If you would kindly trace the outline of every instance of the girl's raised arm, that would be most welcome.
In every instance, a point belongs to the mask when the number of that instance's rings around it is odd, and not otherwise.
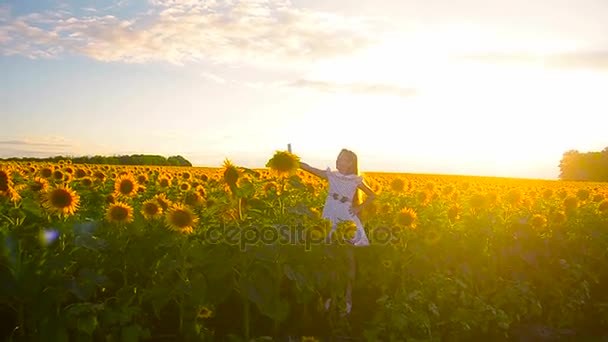
[[[300,162],[300,168],[321,178],[325,179],[327,178],[326,173],[325,171],[311,166],[304,162]]]

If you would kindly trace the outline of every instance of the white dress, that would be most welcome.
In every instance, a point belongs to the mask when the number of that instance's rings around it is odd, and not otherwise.
[[[328,236],[330,239],[340,221],[353,221],[357,227],[355,237],[350,241],[356,246],[365,246],[370,244],[359,217],[350,213],[349,209],[351,208],[354,195],[357,188],[363,181],[363,177],[356,175],[344,175],[337,171],[333,171],[328,167],[326,170],[326,174],[329,184],[328,196],[323,209],[322,218],[329,219],[332,223],[332,227]]]

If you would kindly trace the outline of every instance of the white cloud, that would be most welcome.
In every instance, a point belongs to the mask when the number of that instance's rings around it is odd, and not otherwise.
[[[201,72],[200,76],[207,80],[222,84],[225,84],[226,82],[227,81],[223,78],[215,74],[208,72]]]
[[[325,58],[349,54],[374,42],[372,22],[359,18],[348,18],[333,14],[297,8],[284,0],[244,0],[222,1],[166,0],[150,0],[152,8],[131,18],[123,19],[109,15],[98,15],[90,10],[86,15],[72,16],[65,12],[35,13],[24,17],[10,18],[4,24],[0,24],[0,37],[4,37],[0,53],[25,55],[33,58],[58,56],[65,53],[82,54],[98,60],[137,63],[152,61],[166,61],[178,64],[196,61],[276,66],[306,63]]]

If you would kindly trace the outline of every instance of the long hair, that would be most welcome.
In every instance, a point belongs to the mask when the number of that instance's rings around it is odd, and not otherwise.
[[[339,155],[343,154],[349,157],[352,161],[351,168],[349,171],[350,174],[355,174],[353,175],[359,176],[358,158],[357,156],[353,151],[343,148],[340,153]],[[354,193],[352,201],[353,205],[354,206],[358,205],[362,203],[361,192],[362,191],[357,188]]]

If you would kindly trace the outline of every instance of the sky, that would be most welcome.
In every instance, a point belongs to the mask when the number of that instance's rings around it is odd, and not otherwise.
[[[59,0],[0,0],[0,158],[25,156],[154,154],[183,156],[197,166],[221,166],[226,158],[243,167],[263,167],[273,154],[291,144],[293,153],[316,168],[335,167],[335,158],[343,147],[358,154],[360,170],[557,179],[561,157],[567,150],[600,151],[608,145],[608,2],[604,0],[512,0],[508,1],[468,0],[449,1],[429,0],[200,0]]]

